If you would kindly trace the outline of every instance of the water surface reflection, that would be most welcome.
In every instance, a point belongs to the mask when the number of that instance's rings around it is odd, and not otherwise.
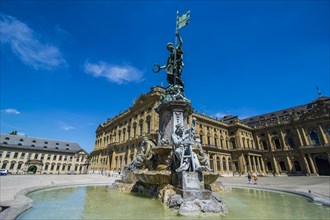
[[[168,209],[156,199],[129,193],[121,193],[108,190],[108,186],[90,186],[86,187],[74,187],[37,191],[29,195],[33,200],[33,208],[19,216],[18,219],[174,219],[178,218],[183,219],[191,219],[191,217],[183,217]],[[303,197],[284,193],[278,193],[269,191],[245,189],[236,188],[229,192],[221,194],[229,208],[229,215],[225,216],[214,215],[206,217],[209,219],[307,219],[330,219],[330,208],[325,206],[315,204]]]

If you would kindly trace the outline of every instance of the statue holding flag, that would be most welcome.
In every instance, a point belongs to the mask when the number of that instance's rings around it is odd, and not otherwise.
[[[162,69],[166,69],[168,83],[173,86],[178,86],[182,88],[183,90],[184,84],[181,78],[181,73],[184,66],[183,59],[183,53],[182,46],[183,42],[182,39],[179,34],[178,30],[187,25],[188,25],[190,17],[190,11],[188,11],[188,12],[179,17],[177,13],[176,30],[176,35],[175,44],[174,46],[171,42],[167,44],[167,49],[168,49],[170,53],[168,57],[167,62],[165,65],[161,66],[159,64],[155,64],[153,65],[159,68],[157,70],[153,69],[153,72],[157,73]],[[177,40],[179,41],[179,45],[176,46],[177,42]]]

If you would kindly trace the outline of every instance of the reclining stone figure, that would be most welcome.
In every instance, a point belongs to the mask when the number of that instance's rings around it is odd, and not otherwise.
[[[154,154],[152,149],[156,146],[155,145],[153,141],[147,137],[143,137],[143,139],[140,146],[141,148],[141,149],[140,153],[138,153],[135,159],[129,164],[124,167],[128,169],[128,170],[132,170],[141,169],[145,166],[146,166],[149,168],[150,168],[150,164],[148,164],[148,160],[149,162],[152,158]]]

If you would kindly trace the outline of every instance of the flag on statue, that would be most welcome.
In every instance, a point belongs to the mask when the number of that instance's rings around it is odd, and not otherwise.
[[[189,23],[190,15],[190,11],[187,12],[181,16],[179,17],[177,17],[177,21],[176,28],[178,30],[188,25]]]

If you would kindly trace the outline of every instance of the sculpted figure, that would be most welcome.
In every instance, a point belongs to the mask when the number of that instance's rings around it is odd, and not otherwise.
[[[183,42],[181,37],[180,36],[177,32],[176,36],[179,42],[179,44],[176,48],[171,42],[167,44],[167,48],[170,53],[168,57],[166,65],[160,66],[159,64],[155,64],[153,65],[159,68],[155,70],[153,68],[153,72],[157,73],[162,69],[166,69],[167,76],[167,80],[170,85],[178,85],[182,87],[183,89],[184,85],[184,84],[181,78],[181,73],[184,65],[183,60],[183,53],[182,46]]]
[[[143,137],[143,139],[141,143],[141,150],[140,152],[132,162],[126,166],[128,170],[134,170],[144,168],[142,167],[146,166],[149,168],[148,160],[149,161],[152,159],[153,155],[153,150],[152,150],[155,146],[154,142],[147,137]]]
[[[175,131],[172,135],[172,140],[175,146],[174,153],[176,160],[177,164],[180,164],[178,168],[177,167],[176,172],[180,172],[187,171],[189,170],[202,172],[209,169],[206,167],[208,164],[208,159],[205,160],[207,161],[203,161],[203,165],[202,167],[198,156],[192,149],[195,145],[200,148],[205,157],[206,156],[203,151],[200,142],[198,146],[198,144],[193,138],[194,132],[193,132],[195,128],[184,129],[184,127],[182,124],[178,124]],[[202,157],[201,157],[201,159],[206,159]]]

